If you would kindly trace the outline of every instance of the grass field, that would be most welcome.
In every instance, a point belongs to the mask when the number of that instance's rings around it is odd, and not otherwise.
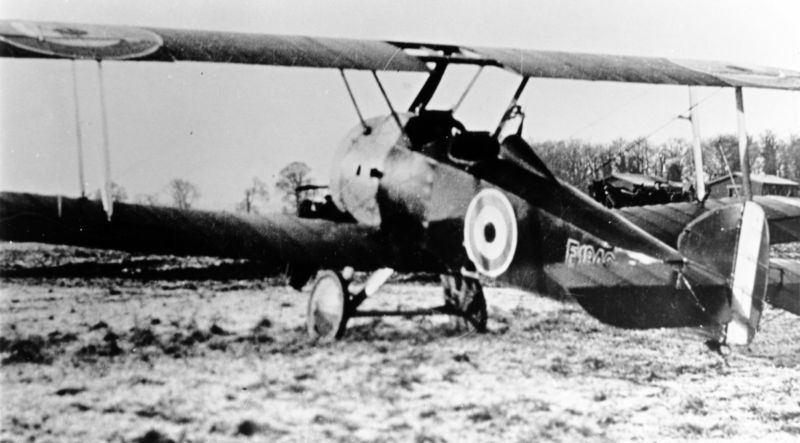
[[[353,321],[346,340],[329,344],[310,343],[303,330],[307,295],[266,279],[154,280],[135,278],[4,277],[0,286],[0,385],[2,397],[0,441],[150,442],[305,441],[669,441],[702,440],[790,442],[800,440],[800,317],[767,308],[762,321],[762,330],[751,347],[735,350],[725,358],[709,350],[691,330],[626,331],[601,325],[573,304],[557,302],[508,289],[488,288],[490,333],[477,334],[455,328],[447,317]],[[127,258],[118,254],[35,246],[7,246],[1,251],[4,269],[79,263],[116,263]],[[394,283],[368,303],[375,308],[416,307],[440,303],[442,290],[436,285]],[[204,268],[209,262],[169,258],[169,266]]]

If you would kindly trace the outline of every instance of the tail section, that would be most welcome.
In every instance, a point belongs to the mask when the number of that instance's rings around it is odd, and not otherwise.
[[[764,212],[757,203],[747,202],[744,206],[736,252],[731,285],[733,317],[727,328],[726,341],[730,344],[746,344],[751,341],[757,329],[760,318],[767,286],[767,281],[769,269],[769,233]]]
[[[680,252],[691,261],[705,265],[723,276],[729,276],[730,296],[730,320],[726,326],[724,339],[727,344],[742,345],[748,344],[753,338],[758,327],[764,302],[769,274],[769,230],[764,212],[759,205],[753,202],[746,202],[742,205],[731,205],[706,213],[689,224],[678,239],[678,247]]]

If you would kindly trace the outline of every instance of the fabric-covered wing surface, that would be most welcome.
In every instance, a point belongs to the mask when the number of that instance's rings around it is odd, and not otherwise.
[[[116,60],[165,61],[184,61],[249,64],[373,70],[428,71],[425,63],[404,53],[401,49],[388,43],[377,41],[224,32],[59,23],[12,21],[0,21],[0,57],[45,57]]]
[[[678,237],[686,226],[693,220],[707,211],[738,202],[734,197],[716,200],[710,199],[702,206],[695,203],[674,203],[670,204],[623,208],[618,210],[620,214],[649,233],[668,245],[676,245]],[[756,196],[753,200],[762,207],[767,217],[770,230],[770,244],[776,244],[800,241],[800,199],[787,197],[767,196]]]
[[[767,302],[775,306],[800,316],[800,262],[795,260],[781,259],[772,259],[770,262],[769,284],[766,297]]]
[[[449,45],[291,36],[119,26],[1,20],[0,25],[0,57],[40,57],[156,61],[190,61],[372,70],[429,71],[426,62],[434,62],[500,66],[524,76],[580,80],[729,87],[736,86],[791,90],[800,90],[800,72],[766,67],[699,60],[674,60],[665,58],[574,53],[520,49],[476,47],[470,48]]]
[[[59,203],[56,197],[20,193],[2,192],[0,196],[0,240],[49,243],[157,254],[209,256],[254,259],[261,261],[266,267],[280,269],[289,264],[315,269],[320,267],[335,268],[350,266],[363,270],[389,267],[409,271],[436,270],[432,262],[410,248],[403,249],[384,238],[376,229],[354,224],[305,219],[282,214],[253,216],[116,203],[113,219],[109,223],[100,203],[92,200],[62,198],[59,217]]]
[[[676,60],[664,58],[559,52],[518,49],[475,47],[473,51],[496,61],[501,65],[524,76],[581,80],[705,86],[736,86],[794,90],[800,90],[800,72],[767,67],[698,60]]]

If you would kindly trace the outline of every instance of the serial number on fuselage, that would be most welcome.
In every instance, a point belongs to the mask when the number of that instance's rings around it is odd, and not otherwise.
[[[577,240],[568,237],[566,245],[565,263],[569,265],[584,264],[600,264],[615,260],[615,256],[614,252],[606,248],[598,247],[588,244],[584,244]]]

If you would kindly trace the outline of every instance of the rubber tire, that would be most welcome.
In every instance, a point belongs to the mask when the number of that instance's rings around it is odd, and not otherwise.
[[[318,273],[310,293],[306,316],[307,331],[311,338],[322,342],[327,342],[342,338],[346,330],[349,296],[346,291],[347,285],[340,273],[328,270]],[[320,309],[323,305],[328,309]]]
[[[482,289],[482,285],[477,281],[470,281],[460,276],[442,275],[442,280],[444,291],[445,304],[452,306],[459,313],[455,319],[455,325],[460,329],[474,329],[476,332],[483,333],[487,332],[487,323],[488,317],[486,300]],[[470,295],[470,301],[465,300]]]

